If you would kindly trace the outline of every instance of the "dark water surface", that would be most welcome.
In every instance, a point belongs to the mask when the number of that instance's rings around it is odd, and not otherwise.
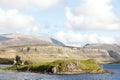
[[[120,64],[108,64],[106,65],[102,65],[104,69],[111,70],[115,73],[113,74],[84,74],[70,75],[55,75],[41,74],[34,73],[24,72],[9,71],[0,71],[0,80],[120,80]]]

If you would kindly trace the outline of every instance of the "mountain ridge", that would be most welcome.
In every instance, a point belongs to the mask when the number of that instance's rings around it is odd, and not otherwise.
[[[63,46],[65,45],[61,42],[55,39],[44,36],[34,36],[30,35],[18,34],[2,34],[4,35],[0,35],[0,46],[3,47],[14,46],[29,45],[58,45]]]

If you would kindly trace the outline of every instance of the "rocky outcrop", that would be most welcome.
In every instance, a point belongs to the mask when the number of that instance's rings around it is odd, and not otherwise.
[[[74,61],[57,61],[53,63],[57,63],[56,64],[52,69],[52,73],[57,74],[63,74],[68,73],[66,74],[77,73],[82,73],[83,72],[82,68],[81,70],[80,61],[76,61],[78,60]]]

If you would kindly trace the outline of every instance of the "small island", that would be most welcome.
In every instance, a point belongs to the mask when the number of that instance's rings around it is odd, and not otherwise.
[[[41,63],[26,65],[16,64],[11,67],[1,69],[4,70],[12,70],[23,71],[27,72],[26,71],[39,73],[48,74],[73,74],[88,73],[105,73],[108,71],[103,70],[101,66],[100,66],[95,62],[96,61],[92,59],[84,60],[75,60],[71,59],[73,60],[58,60],[51,62]]]

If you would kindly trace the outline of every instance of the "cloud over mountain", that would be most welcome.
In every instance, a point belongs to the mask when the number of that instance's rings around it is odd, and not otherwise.
[[[112,44],[119,43],[117,40],[117,38],[108,36],[103,36],[105,35],[101,36],[100,36],[96,34],[85,34],[77,33],[72,31],[64,32],[60,31],[62,32],[58,32],[54,34],[54,38],[61,41],[66,45],[79,46],[83,46],[88,43],[91,44],[98,44],[96,43],[103,44]]]
[[[81,1],[77,7],[75,6],[74,8],[70,6],[69,7],[65,7],[66,19],[66,23],[67,30],[66,32],[60,31],[55,33],[54,36],[57,39],[63,42],[65,43],[63,44],[77,46],[82,46],[88,43],[91,44],[97,44],[95,43],[104,44],[115,44],[120,42],[118,37],[112,36],[110,34],[108,35],[104,35],[104,32],[103,35],[100,35],[96,32],[99,31],[119,31],[120,29],[120,20],[117,16],[114,11],[114,8],[112,2],[114,0],[81,0]],[[86,33],[79,32],[82,31],[86,31],[84,30],[90,31],[90,30],[94,32],[95,33],[90,32]],[[116,33],[115,35],[117,35]]]
[[[63,42],[68,45],[76,45],[78,46],[83,45],[87,43],[119,43],[120,41],[119,36],[117,36],[120,32],[119,33],[120,27],[120,21],[119,17],[116,12],[113,11],[118,10],[119,13],[119,8],[117,9],[113,4],[115,3],[111,2],[114,0],[0,0],[0,30],[1,32],[0,33],[13,33],[17,32],[30,34],[45,35],[51,36],[53,34],[54,34],[53,37]],[[116,32],[114,34],[110,31],[112,31]],[[105,31],[109,31],[111,32],[108,33]],[[100,37],[99,33],[102,35]],[[66,24],[64,27],[64,23]],[[100,32],[96,32],[98,31],[102,31]],[[77,2],[81,1],[80,2],[80,3]],[[48,27],[45,26],[48,25]],[[102,33],[103,30],[104,33]],[[114,36],[115,34],[115,38]]]

